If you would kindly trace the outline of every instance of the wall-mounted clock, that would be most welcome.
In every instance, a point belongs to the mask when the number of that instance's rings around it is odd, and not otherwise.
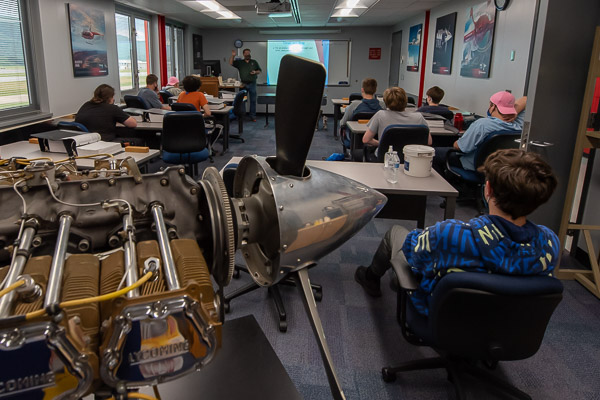
[[[234,41],[234,46],[237,48],[241,48],[243,45],[243,41],[239,39],[238,39]]]
[[[506,9],[509,3],[509,0],[494,0],[494,4],[495,2],[496,9],[501,11]]]

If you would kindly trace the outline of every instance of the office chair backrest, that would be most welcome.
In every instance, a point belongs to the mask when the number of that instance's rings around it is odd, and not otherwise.
[[[239,117],[244,115],[246,111],[244,103],[244,99],[247,94],[247,90],[240,90],[236,95],[232,104],[234,116],[235,115]]]
[[[176,111],[198,111],[194,105],[189,103],[173,103],[171,106],[171,110]]]
[[[521,131],[506,130],[492,133],[488,135],[475,151],[474,160],[474,164],[476,169],[483,164],[489,155],[497,150],[502,149],[518,148],[520,144],[515,141],[521,137]]]
[[[440,111],[433,110],[435,111],[428,111],[428,113],[442,116],[443,117],[447,120],[452,121],[454,117],[454,113],[452,111],[448,110],[443,110],[445,111],[439,110]]]
[[[389,125],[383,132],[380,141],[377,159],[377,162],[383,163],[385,158],[385,154],[391,144],[396,152],[397,152],[402,164],[404,161],[403,149],[405,145],[410,145],[414,144],[427,145],[429,136],[429,127],[424,125]]]
[[[166,90],[159,91],[163,105],[164,104],[168,104],[168,99],[174,96],[173,95],[173,94]]]
[[[360,112],[354,114],[351,119],[353,121],[363,120],[367,119],[370,120],[376,112]]]
[[[207,141],[203,115],[197,111],[185,111],[183,112],[172,112],[165,115],[163,121],[163,130],[161,138],[162,149],[170,153],[191,153],[201,151],[207,147]]]
[[[349,101],[350,103],[355,100],[362,100],[363,97],[362,96],[360,93],[351,93],[349,96]]]
[[[536,353],[540,346],[549,320],[554,310],[562,298],[563,286],[559,280],[548,276],[515,276],[474,272],[453,272],[440,279],[432,294],[428,319],[435,345],[449,353],[469,358],[500,361],[505,360],[517,360],[527,358]]]
[[[82,132],[89,132],[89,130],[83,124],[76,122],[61,121],[57,123],[57,128],[61,129],[74,130],[78,130]]]
[[[416,101],[415,98],[411,97],[412,96],[407,96],[407,100],[408,104],[416,105]]]
[[[152,108],[148,102],[146,100],[139,96],[133,95],[125,95],[124,98],[127,107],[130,108],[148,109]]]

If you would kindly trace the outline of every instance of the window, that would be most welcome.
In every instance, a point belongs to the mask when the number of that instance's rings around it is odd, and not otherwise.
[[[36,96],[33,75],[32,58],[28,46],[30,42],[28,30],[26,0],[0,0],[0,48],[0,117],[10,117],[39,109]]]
[[[166,44],[167,68],[167,76],[176,76],[181,80],[185,75],[185,61],[184,56],[185,52],[184,45],[184,33],[183,28],[173,25],[167,24],[165,28]]]
[[[145,81],[146,77],[150,72],[150,26],[149,19],[126,13],[118,12],[115,15],[120,86],[121,91],[128,91],[137,92],[139,88],[145,86]]]

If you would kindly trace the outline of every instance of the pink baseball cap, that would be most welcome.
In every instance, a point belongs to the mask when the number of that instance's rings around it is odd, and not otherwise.
[[[168,79],[168,84],[169,86],[173,86],[180,82],[179,81],[175,76],[173,76]]]
[[[491,96],[490,101],[497,106],[500,113],[505,114],[518,114],[514,106],[515,102],[515,97],[510,93],[506,91],[500,91]]]

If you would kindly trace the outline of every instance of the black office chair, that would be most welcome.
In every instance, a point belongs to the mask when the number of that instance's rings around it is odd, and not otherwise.
[[[125,103],[128,108],[148,109],[152,108],[151,106],[146,100],[139,96],[131,95],[125,95],[124,98]]]
[[[240,90],[234,98],[232,105],[233,109],[232,108],[233,113],[236,117],[238,122],[238,134],[229,134],[229,138],[239,139],[243,143],[246,141],[240,136],[243,132],[243,118],[246,112],[245,101],[247,94],[247,90]]]
[[[488,156],[497,150],[502,149],[518,148],[520,144],[519,140],[522,132],[518,131],[507,130],[492,133],[488,135],[475,151],[474,160],[475,170],[465,170],[460,162],[460,156],[465,154],[457,150],[453,149],[447,153],[445,175],[453,183],[457,183],[460,195],[460,201],[466,200],[475,201],[479,214],[483,214],[487,208],[483,200],[483,193],[485,181],[485,176],[477,170],[485,161]]]
[[[437,111],[435,110],[433,111],[428,111],[429,114],[433,114],[438,115],[443,117],[447,120],[449,121],[453,121],[454,115],[454,114],[452,111],[448,110],[441,110]]]
[[[220,137],[222,132],[223,126],[219,124],[216,124],[216,119],[212,116],[203,116],[207,135],[208,139],[208,147],[210,154],[210,159],[212,163],[213,161],[212,157],[215,153],[212,148],[212,144]],[[192,111],[196,112],[198,111],[194,105],[189,103],[173,103],[171,106],[171,110],[179,112],[182,111]]]
[[[212,163],[211,155],[208,146],[208,142],[202,114],[197,111],[186,111],[184,112],[172,112],[165,115],[163,121],[163,129],[161,137],[162,158],[164,162],[174,164],[185,164],[187,173],[194,178],[198,174],[197,163],[210,158]]]
[[[83,124],[76,122],[61,121],[57,123],[57,129],[76,130],[87,133],[90,131]]]
[[[198,111],[194,105],[189,103],[182,103],[176,102],[178,103],[173,103],[171,106],[171,110],[174,111]]]
[[[361,93],[351,93],[349,96],[349,103],[350,103],[355,100],[362,100],[363,97],[362,97]]]
[[[278,327],[281,332],[287,332],[287,316],[284,304],[281,296],[280,285],[291,286],[296,286],[296,282],[292,279],[285,279],[274,285],[267,287],[267,290],[276,308],[278,315]],[[229,313],[231,308],[230,303],[233,299],[253,291],[262,287],[252,280],[251,282],[225,295],[223,300],[224,304],[225,312]],[[237,164],[228,164],[223,171],[223,180],[227,191],[230,196],[233,196],[233,186],[235,174],[237,168]],[[316,301],[322,301],[322,286],[311,282],[311,286]],[[239,278],[240,271],[249,274],[248,270],[244,265],[236,264],[233,278]]]
[[[364,157],[363,150],[362,135],[355,135],[350,137],[350,147],[349,149],[352,161],[362,162]],[[354,121],[365,120],[370,120],[376,112],[360,112],[353,115],[350,120]],[[347,148],[346,144],[343,137],[342,138],[344,154],[346,154]],[[345,127],[343,128],[346,130],[349,128]]]
[[[159,93],[163,104],[169,104],[169,99],[174,96],[173,94],[166,90],[160,90]]]
[[[374,154],[374,146],[364,146],[364,157],[367,162],[373,162],[384,163],[385,155],[391,145],[398,155],[401,163],[404,163],[404,157],[403,150],[404,146],[416,144],[419,145],[428,145],[429,133],[429,127],[425,125],[389,125],[384,131],[380,140],[377,157]]]
[[[439,353],[440,357],[406,362],[399,366],[382,368],[383,381],[393,382],[398,372],[438,368],[445,368],[459,400],[466,398],[459,374],[465,372],[520,399],[532,399],[528,395],[492,373],[476,365],[476,361],[483,361],[488,368],[494,369],[499,361],[521,360],[533,356],[541,345],[549,319],[562,298],[563,286],[559,280],[549,276],[523,276],[492,274],[476,272],[455,272],[447,274],[439,280],[430,297],[429,317],[418,313],[409,297],[410,293],[417,289],[418,282],[409,265],[403,260],[393,259],[392,265],[399,282],[397,317],[404,337],[411,344],[431,347]]]

